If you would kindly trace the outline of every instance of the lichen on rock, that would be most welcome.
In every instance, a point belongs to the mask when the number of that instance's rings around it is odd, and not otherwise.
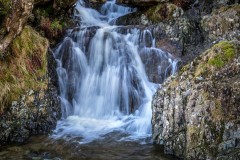
[[[240,128],[239,124],[240,86],[239,80],[240,70],[239,62],[240,54],[239,41],[221,41],[209,49],[180,71],[179,74],[174,77],[170,77],[157,92],[154,96],[152,104],[153,110],[153,136],[155,143],[164,144],[166,153],[170,153],[185,159],[197,159],[230,158],[237,158],[239,155],[239,143],[240,135],[238,130],[230,129],[228,127],[230,123],[233,128]],[[220,65],[215,62],[216,57],[220,61]]]
[[[220,7],[219,9],[215,9],[210,15],[203,16],[202,20],[201,21],[201,25],[204,31],[208,34],[208,38],[211,40],[216,41],[223,39],[229,40],[233,39],[240,40],[240,29],[239,31],[240,25],[240,5],[238,4],[234,4],[236,5],[224,6]]]

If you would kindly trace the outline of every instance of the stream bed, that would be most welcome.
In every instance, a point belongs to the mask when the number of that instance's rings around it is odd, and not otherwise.
[[[137,141],[116,141],[115,138],[122,137],[123,135],[119,133],[110,133],[112,134],[105,135],[103,139],[99,139],[90,143],[84,144],[79,144],[79,139],[78,138],[67,141],[63,139],[54,140],[46,136],[35,136],[28,140],[25,144],[19,145],[12,145],[0,147],[0,160],[51,160],[49,159],[56,160],[126,160],[170,160],[175,158],[163,154],[163,147],[149,143],[142,144]],[[149,139],[146,141],[150,141]]]

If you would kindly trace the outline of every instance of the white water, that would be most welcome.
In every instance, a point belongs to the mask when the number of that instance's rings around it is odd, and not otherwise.
[[[141,59],[141,54],[145,54],[149,58],[150,53],[154,52],[160,60],[168,64],[167,70],[173,73],[176,71],[176,62],[169,53],[163,52],[162,50],[155,48],[155,39],[149,30],[141,30],[136,28],[128,29],[109,24],[115,19],[121,16],[134,11],[133,9],[116,5],[114,1],[108,1],[102,7],[100,13],[93,9],[84,7],[85,5],[83,1],[79,0],[76,7],[75,17],[79,20],[81,25],[79,29],[73,30],[56,49],[55,54],[58,64],[57,72],[59,77],[60,94],[63,119],[59,121],[56,129],[52,137],[55,138],[73,138],[77,137],[81,138],[80,143],[87,143],[102,137],[107,134],[116,131],[128,134],[119,140],[135,140],[145,138],[151,136],[151,101],[154,93],[159,85],[149,82],[144,65]],[[147,46],[147,40],[151,42],[151,46]],[[157,67],[160,71],[162,68],[160,64]]]

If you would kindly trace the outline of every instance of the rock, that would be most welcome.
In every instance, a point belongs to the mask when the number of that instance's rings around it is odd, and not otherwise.
[[[11,44],[10,48],[12,56],[0,61],[1,68],[0,73],[0,86],[2,90],[0,94],[0,131],[0,139],[1,145],[6,143],[13,142],[23,143],[32,135],[37,134],[45,134],[55,127],[57,121],[60,116],[60,112],[59,101],[56,86],[52,85],[57,83],[53,81],[58,81],[51,75],[54,75],[53,69],[49,69],[55,66],[53,62],[48,66],[50,75],[47,78],[47,57],[49,44],[48,40],[40,36],[33,28],[26,26],[18,37]]]
[[[207,15],[203,17],[201,21],[201,25],[203,29],[207,34],[209,39],[212,41],[216,41],[226,39],[224,40],[228,40],[235,39],[240,40],[240,17],[240,5],[238,4],[239,5],[227,6],[222,7],[219,9],[214,11],[211,15]]]
[[[172,154],[180,158],[189,159],[220,159],[226,157],[234,159],[237,159],[240,151],[238,147],[240,134],[238,129],[239,127],[240,85],[239,81],[240,69],[239,63],[240,57],[239,41],[223,41],[218,43],[198,57],[192,63],[185,66],[175,78],[169,78],[156,93],[153,98],[152,104],[153,116],[152,120],[153,128],[153,138],[155,143],[164,145],[165,153]]]
[[[60,0],[37,0],[39,1],[35,1],[34,9],[32,14],[29,20],[34,24],[33,27],[37,28],[40,33],[49,40],[51,46],[53,46],[57,44],[62,38],[65,33],[66,29],[67,29],[71,27],[72,29],[75,25],[75,21],[71,18],[73,13],[73,7],[77,0],[64,0],[66,1]]]
[[[118,0],[116,2],[119,4],[121,4],[135,6],[152,6],[157,4],[161,2],[167,2],[170,0]]]
[[[56,70],[56,62],[51,52],[48,52],[49,44],[53,46],[63,35],[66,29],[74,24],[70,17],[73,11],[72,8],[77,0],[24,0],[19,0],[15,1],[0,1],[0,8],[1,25],[0,36],[0,86],[2,89],[0,93],[0,141],[1,145],[8,143],[21,143],[26,141],[31,135],[40,134],[48,134],[55,126],[57,121],[60,117],[60,102],[58,96],[58,80]],[[32,27],[24,25],[28,22]],[[3,16],[4,21],[1,20]]]
[[[120,25],[122,24],[133,25],[148,25],[155,24],[160,22],[169,20],[174,19],[178,19],[176,18],[182,17],[183,13],[184,13],[182,9],[174,4],[172,3],[161,3],[157,5],[156,5],[145,10],[140,10],[134,13],[131,13],[118,19],[117,19],[116,23]],[[148,22],[143,22],[146,21]]]
[[[7,48],[11,43],[16,36],[20,34],[32,11],[33,7],[34,0],[18,0],[13,2],[11,6],[11,14],[8,14],[5,18],[3,25],[0,32],[0,54],[3,52],[5,52]]]

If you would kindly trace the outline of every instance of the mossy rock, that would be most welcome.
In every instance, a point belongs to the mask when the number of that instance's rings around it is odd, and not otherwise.
[[[195,71],[195,76],[206,76],[210,74],[208,73],[212,73],[224,67],[225,66],[233,60],[239,53],[236,44],[235,45],[233,41],[222,41],[216,44],[211,48],[204,53],[201,59],[197,65]]]
[[[162,3],[157,5],[153,7],[152,7],[149,9],[144,13],[147,18],[153,22],[158,23],[156,22],[160,22],[164,20],[167,20],[179,17],[183,15],[183,10],[177,6],[173,4],[169,3]]]
[[[235,57],[236,53],[235,52],[234,45],[226,41],[223,41],[219,43],[214,46],[213,50],[218,53],[220,54],[215,55],[211,58],[208,60],[208,64],[209,64],[215,67],[220,68],[222,67],[228,62]]]
[[[26,26],[23,30],[21,34],[14,40],[10,48],[12,54],[8,56],[5,59],[0,61],[1,68],[0,71],[0,87],[2,90],[0,94],[0,114],[8,106],[14,101],[18,100],[20,96],[24,93],[29,90],[38,90],[43,89],[47,87],[47,83],[40,80],[46,75],[47,65],[46,54],[48,50],[49,43],[48,40],[42,37],[34,30],[30,27]]]

